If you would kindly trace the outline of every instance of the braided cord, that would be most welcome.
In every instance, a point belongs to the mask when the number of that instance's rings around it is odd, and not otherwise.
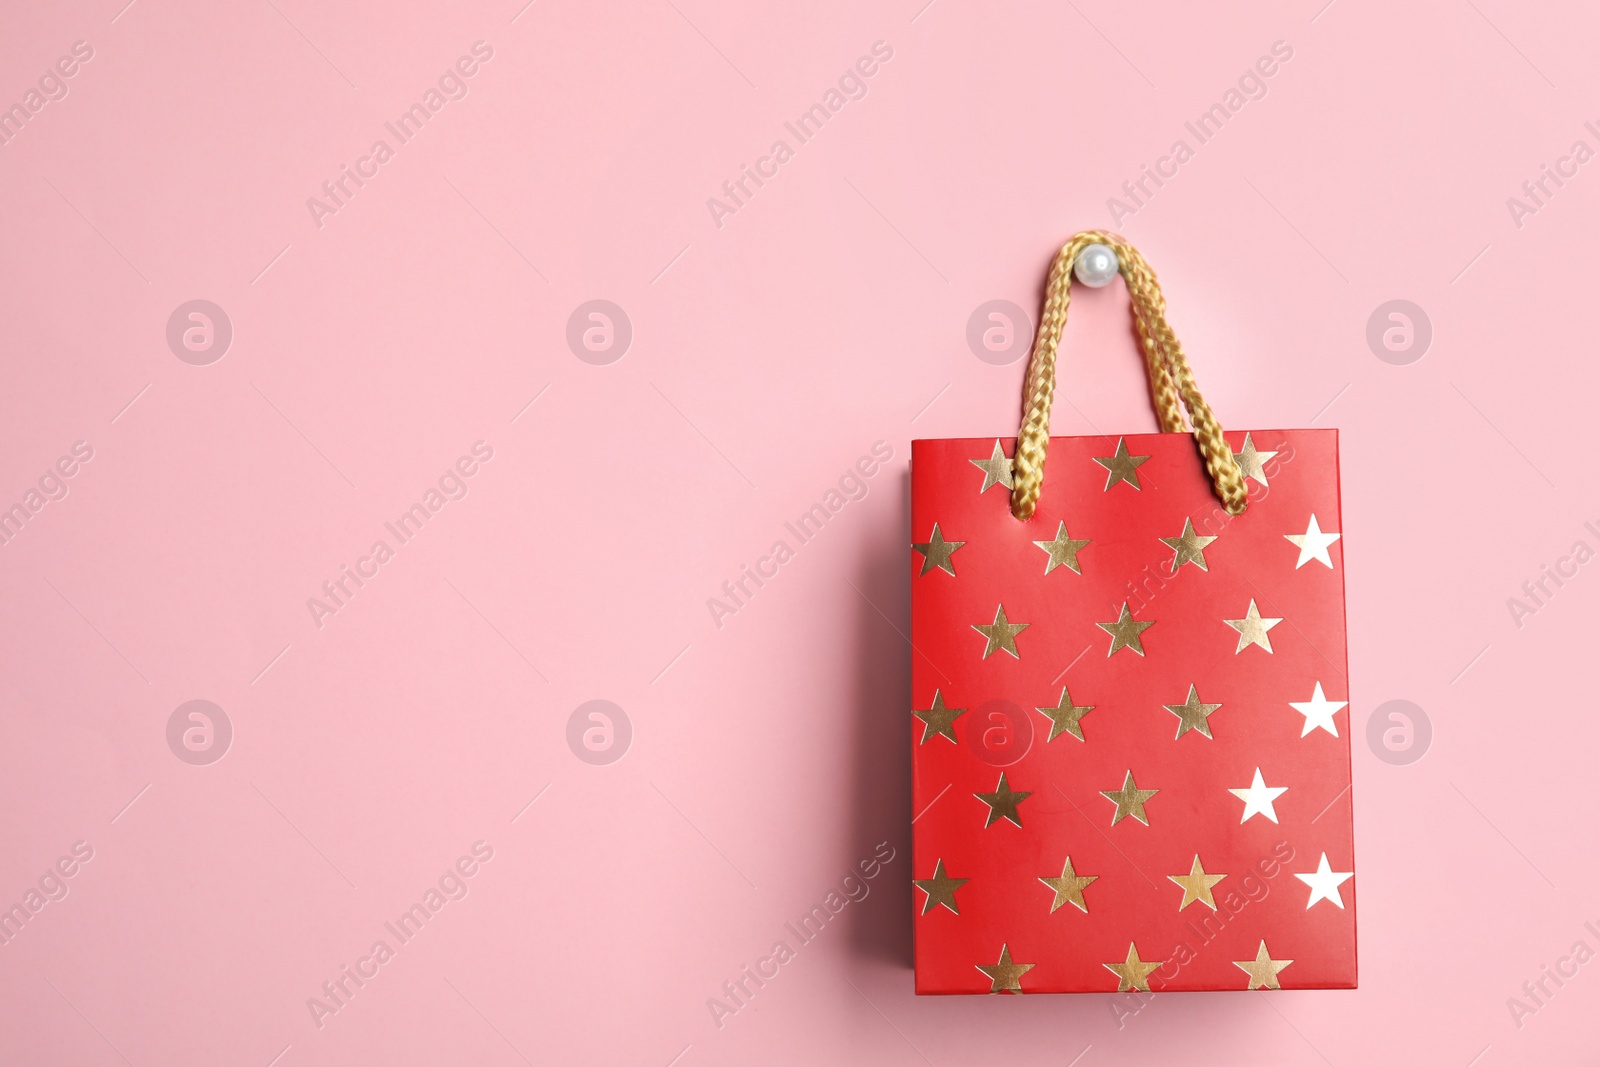
[[[1041,488],[1049,440],[1049,421],[1056,376],[1057,353],[1069,306],[1073,264],[1084,248],[1099,242],[1116,251],[1121,273],[1130,294],[1135,323],[1144,351],[1153,403],[1163,432],[1185,432],[1184,409],[1217,494],[1229,514],[1240,514],[1247,505],[1247,487],[1216,417],[1202,397],[1178,339],[1167,321],[1165,300],[1155,274],[1139,252],[1118,235],[1102,231],[1085,231],[1074,236],[1056,253],[1049,274],[1044,305],[1028,369],[1024,391],[1024,417],[1018,436],[1014,463],[1013,515],[1025,521],[1033,515]]]

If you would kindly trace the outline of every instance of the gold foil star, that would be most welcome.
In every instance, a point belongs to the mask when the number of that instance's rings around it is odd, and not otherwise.
[[[1210,730],[1208,720],[1209,716],[1221,707],[1221,703],[1211,704],[1200,703],[1196,686],[1191,684],[1186,702],[1180,705],[1164,705],[1165,709],[1178,716],[1180,720],[1175,738],[1180,738],[1190,730],[1194,730],[1209,739],[1213,736]]]
[[[1137,788],[1131,770],[1125,773],[1124,784],[1120,790],[1112,791],[1101,791],[1101,795],[1114,802],[1116,807],[1112,823],[1113,827],[1129,814],[1148,827],[1149,823],[1145,810],[1145,803],[1159,791],[1155,789],[1142,790]]]
[[[1018,807],[1022,801],[1031,796],[1031,791],[1014,791],[1010,789],[1005,772],[1001,772],[997,789],[994,793],[976,793],[975,796],[986,804],[990,808],[985,825],[985,829],[1003,817],[1018,826],[1022,826]]]
[[[1180,911],[1196,902],[1202,903],[1214,911],[1218,910],[1213,897],[1212,888],[1227,876],[1206,874],[1198,854],[1193,859],[1189,874],[1168,876],[1170,880],[1182,887],[1184,891],[1183,899],[1179,906]]]
[[[1148,976],[1166,961],[1141,962],[1135,943],[1131,942],[1124,963],[1106,963],[1102,965],[1118,976],[1119,982],[1117,992],[1125,992],[1135,990],[1149,993]]]
[[[1268,484],[1263,465],[1265,461],[1270,460],[1279,454],[1275,451],[1258,452],[1251,438],[1251,434],[1247,432],[1242,451],[1233,455],[1242,475],[1256,479],[1263,487]]]
[[[1085,539],[1071,539],[1063,521],[1058,523],[1058,529],[1053,540],[1037,540],[1032,543],[1048,553],[1049,558],[1047,562],[1045,574],[1049,574],[1058,566],[1065,565],[1075,573],[1082,574],[1077,558],[1078,552],[1091,542]]]
[[[1013,962],[1008,945],[1003,944],[999,962],[995,965],[974,965],[991,980],[991,993],[1009,992],[1019,994],[1023,992],[1019,979],[1036,965],[1032,964],[1018,964]]]
[[[1204,549],[1219,538],[1215,536],[1201,537],[1195,533],[1191,520],[1186,517],[1184,528],[1180,536],[1173,538],[1159,538],[1163,544],[1175,551],[1175,557],[1170,567],[1175,575],[1184,563],[1192,563],[1204,571],[1209,569],[1204,554]]]
[[[966,712],[966,708],[950,708],[945,705],[940,691],[936,689],[932,707],[926,710],[914,709],[913,715],[924,722],[924,731],[919,744],[925,744],[935,736],[943,736],[953,743],[958,742],[953,730],[954,720]]]
[[[1144,630],[1152,626],[1154,622],[1138,622],[1133,619],[1125,601],[1119,617],[1114,623],[1100,622],[1095,624],[1111,635],[1112,641],[1108,654],[1108,658],[1121,648],[1128,648],[1141,656],[1145,655],[1141,636]]]
[[[1278,821],[1274,805],[1275,800],[1287,791],[1287,787],[1270,787],[1265,784],[1261,770],[1257,766],[1251,786],[1244,788],[1230,788],[1228,791],[1244,802],[1245,806],[1240,821],[1241,825],[1254,815],[1263,815],[1276,825]]]
[[[1334,736],[1338,736],[1334,715],[1348,704],[1344,701],[1331,701],[1326,698],[1321,683],[1316,681],[1311,699],[1304,702],[1289,702],[1290,706],[1306,717],[1301,736],[1306,737],[1313,729],[1322,728]]]
[[[1130,456],[1124,438],[1120,438],[1113,457],[1095,457],[1093,461],[1107,469],[1108,477],[1104,489],[1108,491],[1119,482],[1126,482],[1137,490],[1142,489],[1137,473],[1137,468],[1149,460],[1150,456]]]
[[[1283,536],[1301,550],[1296,563],[1297,570],[1305,564],[1314,560],[1332,569],[1333,564],[1327,548],[1340,539],[1341,534],[1334,532],[1324,533],[1321,529],[1315,514],[1311,514],[1307,530],[1304,534],[1290,534]]]
[[[1054,912],[1069,901],[1087,915],[1088,909],[1083,897],[1083,890],[1096,880],[1099,876],[1079,876],[1075,871],[1071,859],[1067,856],[1060,877],[1042,877],[1038,879],[1053,890],[1055,895],[1050,911]]]
[[[919,576],[924,575],[935,568],[945,571],[953,576],[956,574],[952,559],[953,552],[964,546],[966,541],[946,541],[941,532],[939,524],[935,521],[929,542],[911,545],[913,549],[925,557]]]
[[[983,460],[975,459],[968,461],[985,472],[980,494],[987,491],[997,484],[1009,489],[1013,488],[1012,459],[1005,456],[1000,442],[996,438],[990,458]]]
[[[1063,687],[1058,705],[1053,707],[1038,707],[1037,710],[1049,718],[1053,725],[1046,742],[1052,741],[1062,733],[1069,733],[1081,741],[1085,740],[1080,723],[1082,717],[1094,709],[1094,706],[1078,706],[1073,704],[1067,687]]]
[[[954,914],[960,914],[955,898],[955,891],[971,880],[964,878],[952,878],[947,875],[942,858],[937,861],[934,876],[930,879],[914,879],[913,884],[927,894],[921,914],[926,914],[937,905],[942,905]]]
[[[1275,960],[1271,958],[1264,940],[1261,940],[1256,958],[1252,961],[1233,961],[1235,966],[1246,972],[1249,977],[1247,990],[1266,989],[1276,990],[1281,989],[1277,974],[1295,961],[1289,959]]]
[[[1015,640],[1016,636],[1030,624],[1026,623],[1010,624],[1002,605],[998,605],[994,621],[990,624],[975,624],[971,627],[987,638],[987,644],[982,656],[984,660],[997,651],[1004,650],[1016,658],[1020,659]]]
[[[1317,871],[1307,874],[1296,873],[1295,877],[1305,883],[1311,890],[1307,906],[1307,911],[1320,900],[1328,900],[1340,909],[1344,907],[1339,887],[1353,876],[1353,872],[1336,872],[1331,869],[1326,852],[1322,852]]]
[[[1239,638],[1236,650],[1236,655],[1251,645],[1258,645],[1270,654],[1274,652],[1267,632],[1283,621],[1283,618],[1263,618],[1259,613],[1255,600],[1251,598],[1246,615],[1243,619],[1222,620],[1238,632]]]

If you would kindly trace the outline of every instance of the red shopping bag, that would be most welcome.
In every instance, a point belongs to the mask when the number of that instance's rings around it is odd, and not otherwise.
[[[915,440],[912,455],[912,717],[916,988],[919,993],[1084,992],[1355,987],[1355,898],[1343,572],[1336,430],[1222,430],[1201,397],[1170,327],[1156,279],[1136,250],[1114,235],[1090,231],[1069,241],[1055,258],[1026,385],[1026,416],[1018,439]],[[1114,250],[1131,297],[1164,433],[1047,438],[1049,409],[1074,260],[1096,243]]]

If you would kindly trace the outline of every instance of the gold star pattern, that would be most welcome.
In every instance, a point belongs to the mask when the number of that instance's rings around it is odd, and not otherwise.
[[[930,879],[914,879],[912,883],[926,894],[925,903],[921,913],[925,915],[937,905],[942,905],[954,914],[960,914],[955,898],[955,892],[970,880],[965,878],[953,878],[948,876],[942,858],[937,861],[934,876]]]
[[[1238,632],[1239,638],[1236,650],[1236,655],[1251,645],[1258,645],[1271,655],[1273,651],[1268,632],[1284,620],[1280,618],[1263,618],[1259,613],[1255,600],[1251,598],[1246,615],[1241,619],[1223,621]]]
[[[1196,686],[1191,683],[1186,702],[1179,705],[1163,705],[1164,708],[1178,717],[1180,721],[1175,738],[1180,738],[1192,729],[1209,739],[1213,737],[1208,722],[1209,716],[1221,707],[1221,703],[1207,704],[1200,702]]]
[[[913,709],[913,715],[924,722],[924,729],[920,744],[925,744],[935,736],[943,736],[953,743],[957,742],[953,727],[954,720],[966,712],[966,708],[950,708],[946,706],[940,691],[936,689],[931,709]]]
[[[1275,810],[1275,801],[1288,791],[1288,787],[1270,787],[1266,785],[1261,770],[1257,766],[1251,786],[1241,788],[1230,788],[1228,791],[1244,802],[1245,806],[1240,821],[1241,825],[1255,815],[1262,815],[1275,824],[1279,822]]]
[[[1249,977],[1247,990],[1264,989],[1277,990],[1281,988],[1277,974],[1295,961],[1290,959],[1276,960],[1271,958],[1264,940],[1261,940],[1256,958],[1252,961],[1233,961],[1235,966],[1246,972]]]
[[[1197,853],[1193,859],[1190,871],[1187,875],[1172,875],[1167,878],[1183,888],[1184,895],[1179,907],[1179,912],[1196,902],[1202,903],[1214,911],[1218,910],[1212,892],[1213,887],[1227,876],[1207,874]]]
[[[1063,521],[1058,523],[1058,529],[1053,540],[1037,540],[1032,543],[1048,554],[1049,558],[1047,562],[1045,574],[1050,574],[1056,567],[1064,565],[1077,574],[1082,574],[1077,558],[1077,553],[1091,542],[1085,539],[1071,539]]]
[[[1185,563],[1195,564],[1203,571],[1209,570],[1203,550],[1219,538],[1215,536],[1198,536],[1194,530],[1191,520],[1186,517],[1184,528],[1180,536],[1172,538],[1158,538],[1162,543],[1174,550],[1175,554],[1170,570],[1175,575]]]
[[[1312,513],[1305,534],[1285,534],[1285,538],[1300,550],[1296,565],[1296,571],[1309,562],[1317,561],[1332,570],[1333,564],[1327,548],[1342,538],[1340,532],[1322,532],[1316,516]]]
[[[1125,773],[1124,784],[1120,790],[1112,791],[1101,791],[1101,795],[1114,802],[1116,807],[1112,822],[1113,826],[1130,815],[1148,827],[1149,823],[1145,810],[1145,803],[1159,791],[1155,789],[1142,790],[1137,788],[1131,769]]]
[[[1250,435],[1247,431],[1241,452],[1233,454],[1242,475],[1257,480],[1263,487],[1268,484],[1263,464],[1277,455],[1277,451],[1258,452]]]
[[[975,624],[971,627],[987,638],[987,644],[982,656],[984,660],[997,651],[1006,651],[1015,658],[1020,659],[1015,639],[1019,633],[1031,624],[1026,623],[1010,624],[1002,605],[998,605],[994,620],[990,625]]]
[[[1141,656],[1145,654],[1142,644],[1142,632],[1155,624],[1151,622],[1138,622],[1133,619],[1125,601],[1119,617],[1115,622],[1099,622],[1095,624],[1113,637],[1108,654],[1108,658],[1121,648],[1128,648]]]
[[[1327,699],[1320,681],[1316,681],[1311,699],[1303,702],[1288,702],[1291,707],[1305,717],[1301,737],[1306,737],[1313,729],[1322,728],[1337,738],[1338,732],[1333,716],[1348,705],[1346,701],[1332,701]]]
[[[975,796],[986,804],[990,809],[984,826],[987,828],[1003,817],[1021,828],[1022,824],[1018,808],[1021,802],[1031,796],[1031,791],[1015,791],[1010,788],[1005,773],[1001,772],[997,789],[994,793],[976,793]]]
[[[969,461],[984,472],[984,479],[979,492],[984,493],[997,484],[1009,489],[1014,488],[1012,460],[1005,456],[1000,442],[997,438],[994,443],[992,453],[988,459],[974,459]]]
[[[924,556],[924,561],[919,576],[927,574],[930,570],[939,569],[955,576],[952,558],[953,552],[966,545],[965,541],[946,541],[942,534],[939,525],[935,521],[929,542],[913,544],[912,548]]]
[[[1331,869],[1326,852],[1322,852],[1317,871],[1307,874],[1296,873],[1295,877],[1305,883],[1311,890],[1307,905],[1307,911],[1320,900],[1327,900],[1339,908],[1344,908],[1340,886],[1353,876],[1353,872],[1336,872]]]
[[[1067,687],[1063,687],[1062,693],[1057,706],[1035,708],[1052,721],[1051,731],[1047,739],[1047,743],[1063,733],[1069,733],[1081,741],[1085,740],[1080,723],[1083,716],[1093,710],[1095,706],[1078,706],[1073,703]]]
[[[1148,976],[1166,961],[1145,962],[1140,960],[1135,944],[1131,942],[1125,961],[1121,963],[1106,963],[1102,965],[1118,976],[1119,982],[1117,992],[1140,991],[1149,993]]]
[[[1069,901],[1087,915],[1088,909],[1083,897],[1083,891],[1100,876],[1081,876],[1077,874],[1069,857],[1067,857],[1060,877],[1040,877],[1040,881],[1054,891],[1055,895],[1050,910],[1053,913]]]
[[[1120,437],[1113,457],[1094,457],[1094,461],[1109,471],[1104,490],[1108,491],[1119,482],[1126,482],[1136,490],[1142,489],[1137,473],[1137,468],[1149,460],[1150,456],[1130,456],[1124,439]]]
[[[1008,945],[1003,944],[998,964],[992,965],[975,965],[991,982],[990,994],[1008,992],[1018,994],[1023,992],[1020,982],[1021,977],[1035,966],[1034,964],[1020,964],[1013,962]]]

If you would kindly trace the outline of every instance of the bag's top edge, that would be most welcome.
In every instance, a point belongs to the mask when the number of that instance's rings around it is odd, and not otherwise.
[[[1130,441],[1149,439],[1193,438],[1191,433],[1168,433],[1157,431],[1135,433],[1117,433],[1052,435],[1049,441],[1115,441],[1120,438]],[[1330,434],[1337,438],[1339,431],[1337,427],[1317,427],[1295,428],[1271,427],[1234,427],[1225,429],[1225,434],[1230,438],[1248,433],[1259,436],[1290,433],[1298,435]],[[929,443],[991,443],[995,441],[1014,442],[1017,436],[1014,432],[1010,434],[971,437],[912,438],[911,444],[915,445]]]

